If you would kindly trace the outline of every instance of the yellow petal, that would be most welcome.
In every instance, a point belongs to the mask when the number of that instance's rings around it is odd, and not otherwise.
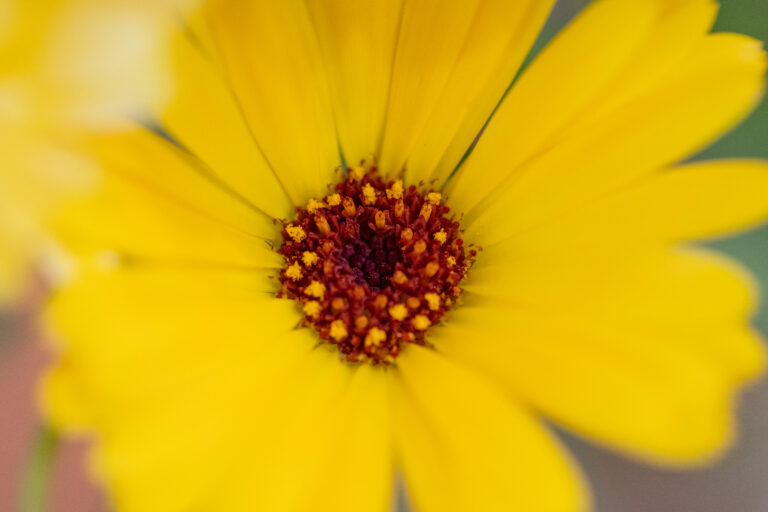
[[[464,164],[451,185],[456,206],[465,213],[521,164],[539,152],[543,143],[574,116],[608,84],[634,54],[651,31],[658,12],[658,2],[653,0],[608,0],[592,4],[555,38],[525,71],[507,95],[484,132],[471,156]]]
[[[160,115],[163,125],[174,138],[205,163],[212,173],[252,204],[274,217],[287,219],[292,213],[292,206],[289,199],[277,178],[259,150],[244,120],[243,115],[215,63],[212,56],[203,54],[197,44],[190,39],[189,34],[174,33],[173,57],[174,61],[174,87],[172,99]]]
[[[215,39],[236,96],[254,136],[265,157],[296,205],[304,205],[308,199],[324,195],[325,187],[333,181],[333,172],[340,162],[326,75],[315,34],[304,2],[297,0],[280,1],[260,0],[245,3],[222,0],[212,1],[208,12]]]
[[[391,371],[366,365],[358,367],[336,410],[336,418],[326,418],[333,426],[333,434],[327,440],[333,447],[333,452],[317,481],[314,497],[310,496],[311,508],[315,510],[342,511],[356,512],[361,511],[382,512],[389,511],[393,493],[393,455],[391,417]]]
[[[488,232],[478,236],[488,243],[512,229],[524,229],[615,191],[637,179],[667,166],[699,149],[727,130],[754,106],[761,93],[764,81],[765,55],[758,42],[744,36],[728,34],[717,34],[703,39],[693,52],[662,84],[618,108],[609,115],[599,115],[595,118],[585,117],[569,136],[517,174],[506,189],[498,193],[495,204],[469,215],[469,224],[476,220],[470,231]],[[501,211],[506,211],[509,204],[515,204],[515,213],[503,225],[494,221]]]
[[[549,1],[506,2],[502,1],[480,2],[475,0],[444,2],[407,2],[404,7],[395,57],[386,121],[381,150],[381,168],[385,173],[397,174],[405,165],[409,181],[415,183],[432,175],[446,151],[450,149],[438,172],[439,178],[445,178],[467,149],[509,84],[535,38],[553,2]]]
[[[587,511],[589,499],[578,472],[567,455],[541,426],[527,412],[511,403],[484,380],[427,349],[412,345],[398,358],[398,373],[401,378],[395,402],[395,430],[398,452],[409,493],[417,509],[424,512],[439,511],[493,510]]]
[[[500,253],[490,258],[481,258],[463,287],[474,294],[507,304],[551,310],[562,309],[601,318],[640,321],[662,327],[686,327],[722,325],[741,325],[754,311],[755,287],[752,279],[740,266],[717,254],[698,249],[672,250],[649,247],[629,247],[626,252],[613,251],[605,245],[585,248],[560,247],[548,253]]]
[[[106,172],[121,176],[154,193],[234,228],[261,238],[273,239],[277,234],[274,219],[243,197],[238,189],[230,187],[201,162],[161,136],[142,128],[136,128],[129,131],[112,134],[90,136],[87,141],[88,149],[95,160]]]
[[[307,425],[325,425],[316,419],[336,409],[349,373],[332,352],[312,350],[317,338],[309,330],[293,328],[300,317],[293,302],[274,299],[252,288],[252,273],[224,274],[217,272],[156,272],[136,271],[89,275],[61,293],[50,311],[57,332],[63,339],[64,356],[48,381],[44,398],[46,409],[60,428],[82,428],[97,435],[99,448],[94,460],[99,476],[106,481],[120,510],[139,511],[158,506],[167,511],[180,511],[199,506],[208,510],[259,509],[263,499],[277,500],[271,510],[286,510],[278,504],[307,494],[286,492],[290,486],[311,488],[334,445],[319,443]],[[255,500],[227,509],[230,496]],[[261,492],[256,495],[242,489],[255,487]],[[233,493],[232,485],[243,486]]]
[[[601,321],[598,315],[585,317],[568,310],[544,310],[520,307],[460,309],[447,327],[434,332],[433,340],[438,350],[490,375],[512,395],[518,397],[570,429],[599,443],[650,462],[674,466],[704,463],[721,454],[733,439],[732,382],[711,358],[706,358],[671,339],[663,331],[658,337],[654,331],[636,332],[631,326]],[[717,341],[725,348],[736,336],[726,336]],[[581,299],[589,303],[589,294]]]
[[[224,224],[189,205],[168,197],[161,192],[114,173],[105,173],[97,189],[83,198],[69,201],[51,213],[50,228],[69,250],[85,256],[119,256],[128,261],[136,259],[158,263],[233,265],[237,266],[278,268],[282,266],[282,258],[267,245],[267,241]]]
[[[666,240],[691,239],[725,235],[754,226],[768,218],[768,164],[758,161],[734,161],[701,162],[659,173],[616,195],[598,203],[583,212],[572,214],[566,222],[558,222],[562,231],[569,230],[569,226],[578,223],[582,231],[595,232],[595,237],[610,232],[612,236]]]
[[[347,165],[355,165],[377,151],[381,138],[387,104],[393,57],[396,45],[403,0],[378,1],[374,0],[349,2],[344,0],[309,0],[307,4],[319,41],[329,79],[334,111],[341,146]]]

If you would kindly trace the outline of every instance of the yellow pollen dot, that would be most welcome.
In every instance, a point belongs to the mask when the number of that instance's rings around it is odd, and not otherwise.
[[[404,189],[403,188],[403,184],[402,180],[398,180],[393,183],[391,188],[386,190],[386,194],[388,199],[398,199],[402,198]]]
[[[349,171],[350,176],[356,181],[361,181],[365,175],[365,169],[361,166],[352,167]]]
[[[294,262],[294,263],[286,268],[285,272],[285,276],[295,281],[299,280],[303,277],[303,273],[300,266],[298,262]]]
[[[434,239],[438,241],[441,244],[445,243],[447,239],[447,235],[445,231],[442,228],[441,230],[433,234]]]
[[[446,257],[446,261],[449,266],[453,266],[456,264],[456,260],[455,257],[451,256]]]
[[[427,194],[427,200],[431,203],[437,206],[440,202],[442,197],[440,193],[435,192],[431,192]]]
[[[364,185],[362,190],[363,194],[364,203],[368,205],[375,203],[376,199],[376,193],[374,187],[369,184]]]
[[[320,209],[324,208],[326,206],[325,205],[322,201],[318,201],[314,199],[310,199],[307,204],[307,208],[306,208],[309,213],[314,213]]]
[[[392,278],[395,283],[399,284],[403,284],[408,281],[408,278],[402,271],[398,270],[396,271],[395,271]]]
[[[341,320],[334,320],[330,325],[329,336],[338,342],[346,338],[348,334],[345,322]]]
[[[378,346],[382,341],[386,340],[386,332],[376,327],[372,327],[369,331],[365,339],[365,347]]]
[[[319,256],[314,252],[308,251],[304,251],[302,255],[302,260],[305,266],[310,267],[314,265],[319,259]]]
[[[326,197],[326,203],[330,206],[336,206],[340,204],[341,202],[341,197],[337,192]]]
[[[427,329],[431,324],[431,323],[428,317],[424,315],[416,315],[413,319],[412,323],[415,329],[423,331]]]
[[[424,203],[420,211],[420,216],[424,217],[425,221],[429,221],[432,211],[433,208],[431,204],[427,203]]]
[[[408,312],[407,307],[403,304],[397,304],[389,308],[389,313],[391,317],[395,320],[400,321],[404,320],[407,316]]]
[[[302,309],[306,315],[314,318],[318,316],[321,310],[321,306],[319,302],[312,300],[314,301],[309,301],[305,303]]]
[[[306,238],[306,234],[304,230],[301,226],[297,226],[290,224],[286,227],[286,231],[291,238],[294,242],[298,243],[302,241]]]
[[[317,281],[313,281],[305,288],[304,292],[306,295],[314,297],[320,299],[324,299],[325,289],[326,289],[325,285]]]
[[[426,301],[430,310],[435,311],[439,309],[440,305],[440,297],[438,294],[431,292],[424,294],[424,298]]]
[[[413,254],[418,255],[422,253],[426,250],[427,245],[425,241],[420,239],[415,242],[413,246]]]

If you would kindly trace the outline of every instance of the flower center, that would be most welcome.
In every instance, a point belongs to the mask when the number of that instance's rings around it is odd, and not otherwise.
[[[474,260],[476,249],[465,246],[460,236],[459,223],[449,215],[450,209],[441,203],[441,194],[431,191],[423,193],[415,186],[404,187],[402,180],[385,182],[372,167],[366,172],[361,166],[349,169],[345,179],[336,185],[335,191],[321,200],[310,200],[306,208],[297,208],[296,220],[283,228],[283,243],[279,251],[287,261],[280,277],[281,285],[279,296],[293,299],[302,304],[305,325],[315,327],[322,341],[336,345],[343,359],[349,362],[391,363],[399,354],[403,343],[426,344],[425,333],[429,327],[437,323],[462,293],[459,285]]]

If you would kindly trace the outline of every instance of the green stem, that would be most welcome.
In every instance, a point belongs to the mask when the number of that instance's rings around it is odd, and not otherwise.
[[[49,482],[51,474],[52,465],[58,448],[58,439],[55,433],[46,425],[42,425],[38,431],[24,471],[20,496],[20,512],[45,512],[47,508]]]

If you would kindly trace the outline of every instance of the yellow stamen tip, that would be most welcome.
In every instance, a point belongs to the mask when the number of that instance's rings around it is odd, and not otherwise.
[[[326,197],[326,203],[331,206],[336,206],[340,204],[341,202],[341,196],[337,192]]]
[[[285,273],[286,276],[294,281],[301,279],[303,277],[303,273],[300,266],[298,262],[294,262],[294,263],[286,268]]]
[[[456,260],[455,257],[451,256],[449,256],[446,258],[446,262],[447,262],[449,266],[453,266],[456,264]]]
[[[439,309],[440,305],[440,297],[438,294],[431,292],[424,294],[424,298],[427,302],[428,306],[430,310],[435,311]]]
[[[324,208],[326,206],[322,201],[318,201],[314,199],[310,199],[308,202],[307,207],[307,211],[310,213],[314,213],[320,209]]]
[[[314,252],[308,251],[304,251],[302,255],[302,260],[305,266],[310,267],[314,265],[319,260],[319,256]]]
[[[376,201],[376,192],[373,186],[367,184],[362,187],[364,203],[368,205],[374,204]]]
[[[401,321],[407,317],[408,313],[407,307],[403,304],[397,304],[393,306],[388,309],[390,315],[394,320]]]
[[[428,317],[424,315],[417,315],[413,318],[412,322],[415,329],[423,331],[430,327],[431,323]]]
[[[402,198],[404,189],[402,180],[398,180],[393,183],[391,188],[386,190],[386,194],[388,199],[398,199]]]
[[[341,320],[334,320],[330,325],[329,333],[330,337],[337,341],[337,342],[341,341],[347,337],[348,333],[345,322]]]
[[[357,167],[352,167],[349,171],[350,176],[356,181],[361,181],[365,175],[365,171],[364,167],[360,166],[355,166]]]
[[[376,327],[372,327],[369,331],[365,339],[365,347],[375,346],[379,346],[387,337],[386,332]]]
[[[303,311],[306,315],[314,318],[318,316],[321,310],[321,306],[319,302],[312,300],[314,301],[309,301],[305,303],[303,307]]]
[[[325,289],[326,289],[325,285],[317,281],[313,281],[305,288],[304,292],[306,295],[314,297],[320,299],[324,299]]]
[[[442,229],[441,230],[433,234],[434,239],[440,243],[441,244],[445,243],[447,240],[447,236],[446,232]]]
[[[437,206],[440,202],[442,197],[440,193],[435,192],[431,192],[427,194],[427,200],[431,203]]]
[[[304,230],[301,226],[297,226],[290,224],[286,227],[286,231],[291,238],[294,242],[298,243],[302,241],[306,238],[306,234]]]
[[[431,204],[429,203],[424,203],[420,211],[420,216],[424,217],[425,221],[429,221],[433,208]]]

